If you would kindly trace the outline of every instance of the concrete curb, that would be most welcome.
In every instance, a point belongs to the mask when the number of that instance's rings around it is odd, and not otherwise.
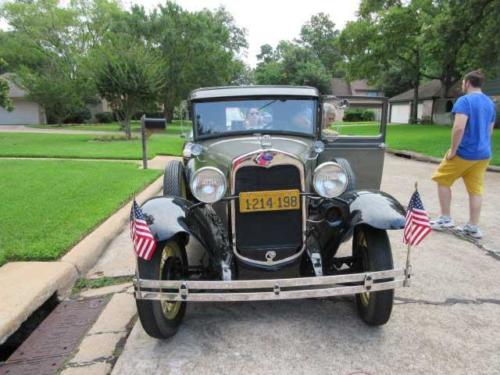
[[[87,273],[96,263],[110,241],[122,230],[128,219],[131,205],[131,200],[111,216],[83,239],[58,261],[52,262],[10,262],[0,268],[0,299],[2,306],[0,310],[0,344],[6,341],[10,335],[14,333],[29,316],[51,297],[56,292],[60,299],[66,297],[79,277]],[[135,199],[140,203],[156,195],[163,187],[163,176],[161,176],[141,192]]]
[[[123,228],[129,217],[131,200],[84,238],[65,255],[61,258],[61,262],[66,262],[74,265],[77,271],[80,276],[86,274],[95,264],[113,238],[117,236]],[[150,185],[137,196],[136,200],[140,203],[156,195],[162,189],[163,183],[163,176],[161,176]]]
[[[441,164],[442,159],[432,157],[415,152],[411,151],[403,150],[398,150],[387,148],[386,152],[393,155],[410,159],[414,160],[436,164]],[[494,166],[490,165],[487,170],[491,172],[500,172],[500,166]]]
[[[10,262],[0,268],[0,299],[2,307],[0,310],[0,344],[4,343],[10,335],[14,333],[29,316],[44,303],[55,293],[64,293],[72,287],[78,278],[78,274],[73,266],[69,264],[60,262]]]

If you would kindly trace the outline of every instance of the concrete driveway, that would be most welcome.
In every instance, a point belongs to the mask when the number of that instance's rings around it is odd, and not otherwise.
[[[123,351],[114,368],[113,374],[134,374],[139,373],[162,374],[306,374],[491,374],[500,372],[500,290],[498,279],[500,259],[477,247],[448,233],[434,233],[412,254],[414,274],[411,287],[397,290],[394,309],[389,324],[375,329],[364,325],[356,315],[352,297],[274,302],[190,304],[183,324],[175,337],[163,342],[147,337],[139,322],[134,326]],[[433,216],[438,208],[435,187],[429,178],[436,165],[412,161],[387,155],[382,188],[407,204],[417,179],[424,204]],[[500,207],[500,174],[488,173],[483,220],[487,246],[500,248],[500,231],[496,228],[498,207]],[[463,183],[458,183],[454,193],[453,214],[458,222],[466,221],[467,203]],[[398,266],[404,266],[405,250],[401,240],[402,231],[390,232],[395,261]]]
[[[33,128],[28,126],[20,125],[2,125],[0,128],[0,132],[11,133],[37,133],[60,134],[85,134],[96,135],[103,134],[101,135],[110,134],[116,134],[121,132],[113,131],[103,131],[81,130],[64,129],[52,128]]]

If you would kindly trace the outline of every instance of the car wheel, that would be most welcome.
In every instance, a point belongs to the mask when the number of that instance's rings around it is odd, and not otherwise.
[[[181,197],[186,198],[187,194],[186,183],[184,172],[184,167],[181,161],[177,160],[172,160],[168,162],[164,173],[163,188],[163,196],[170,196]]]
[[[355,175],[351,167],[349,162],[346,159],[342,158],[336,158],[336,163],[340,165],[345,171],[348,178],[348,184],[346,190],[347,191],[356,189],[356,180]]]
[[[360,225],[355,228],[353,239],[353,255],[357,260],[362,272],[388,270],[393,269],[393,262],[391,248],[389,239],[385,230],[378,229],[365,225]],[[358,312],[363,321],[369,325],[376,326],[385,324],[389,319],[391,314],[394,296],[394,289],[381,291],[361,293],[356,295],[356,303]],[[384,279],[383,281],[389,281]]]
[[[187,278],[188,270],[188,265],[186,253],[183,243],[176,239],[165,242],[161,242],[157,244],[157,248],[151,260],[148,261],[138,258],[138,270],[141,279],[160,280],[179,280]],[[139,318],[146,333],[152,337],[160,339],[165,339],[175,335],[184,317],[186,308],[186,302],[177,301],[171,302],[164,300],[136,300]]]

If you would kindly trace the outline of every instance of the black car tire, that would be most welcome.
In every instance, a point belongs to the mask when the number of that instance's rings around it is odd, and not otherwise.
[[[393,269],[393,261],[390,243],[388,236],[385,230],[376,229],[367,225],[360,225],[355,228],[353,239],[353,254],[359,261],[360,266],[362,272],[388,270]],[[369,325],[374,326],[384,325],[389,319],[392,311],[394,296],[394,289],[382,291],[358,294],[356,296],[356,302],[358,313],[362,320]],[[385,279],[381,281],[389,281],[392,279]]]
[[[177,239],[173,239],[166,242],[161,242],[157,244],[157,248],[151,260],[145,260],[138,257],[138,270],[141,279],[160,280],[177,280],[186,278],[188,271],[188,265],[186,253],[183,242]],[[136,300],[139,318],[144,329],[149,336],[160,339],[166,339],[175,335],[183,319],[186,309],[186,302],[181,302],[167,303],[166,301],[154,300]],[[168,254],[164,258],[163,254]]]
[[[184,171],[184,167],[181,161],[177,160],[170,160],[165,169],[163,183],[163,196],[170,196],[181,197],[185,198],[187,194],[186,185],[186,181]]]
[[[342,158],[335,158],[336,162],[344,169],[347,175],[348,180],[348,184],[346,190],[347,191],[353,190],[356,189],[356,180],[355,175],[351,167],[349,162],[346,159]]]

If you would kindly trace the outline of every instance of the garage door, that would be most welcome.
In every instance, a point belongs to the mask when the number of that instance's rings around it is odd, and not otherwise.
[[[393,123],[407,123],[409,122],[410,112],[410,105],[408,104],[391,104],[391,112],[390,121]]]
[[[15,108],[12,112],[8,112],[2,108],[0,108],[0,125],[15,125],[36,124],[40,124],[39,112],[39,108],[37,104],[32,102],[14,100],[14,104]]]

